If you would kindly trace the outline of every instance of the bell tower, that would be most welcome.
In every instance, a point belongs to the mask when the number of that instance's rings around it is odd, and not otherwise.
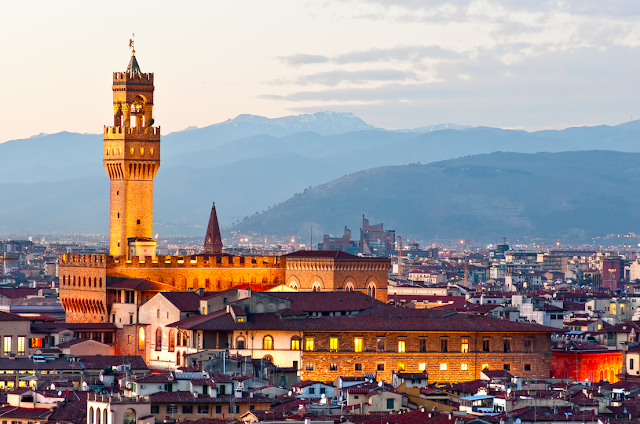
[[[153,214],[153,180],[160,166],[160,127],[153,127],[154,81],[154,73],[141,73],[134,51],[126,71],[113,73],[113,97],[114,119],[113,126],[104,126],[104,150],[103,163],[110,179],[110,255],[118,257],[145,256],[155,256],[155,242],[153,238],[152,220]]]

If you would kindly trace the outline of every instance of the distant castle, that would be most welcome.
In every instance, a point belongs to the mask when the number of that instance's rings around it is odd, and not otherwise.
[[[386,303],[387,296],[387,276],[391,260],[382,258],[364,258],[337,251],[302,251],[280,257],[234,256],[223,253],[223,246],[215,206],[213,204],[205,238],[203,254],[191,256],[156,256],[157,241],[153,239],[153,180],[160,167],[160,127],[153,127],[154,73],[141,73],[134,51],[126,71],[113,73],[113,91],[114,125],[104,128],[104,142],[103,163],[110,180],[110,255],[62,255],[60,259],[60,298],[65,309],[68,322],[112,322],[120,327],[111,311],[113,303],[143,304],[158,292],[195,290],[218,291],[249,284],[253,290],[268,290],[278,287],[282,290],[313,291],[362,291]],[[137,289],[129,295],[123,297],[128,284]],[[135,325],[134,318],[130,318],[127,325]]]

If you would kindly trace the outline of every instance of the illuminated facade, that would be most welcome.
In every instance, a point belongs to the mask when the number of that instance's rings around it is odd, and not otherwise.
[[[191,256],[157,256],[152,224],[153,213],[153,180],[160,166],[160,127],[153,127],[154,85],[154,74],[141,72],[134,53],[125,72],[114,72],[112,85],[114,116],[113,126],[104,128],[104,166],[110,179],[110,255],[62,255],[60,259],[60,297],[68,322],[110,322],[112,305],[125,302],[141,306],[157,291],[189,291],[194,290],[219,291],[245,284],[259,285],[268,289],[288,282],[290,287],[300,291],[362,291],[386,302],[387,274],[390,264],[390,259],[349,257],[326,257],[335,252],[312,252],[303,256],[291,255],[291,266],[287,266],[288,257],[234,256],[222,253],[222,244],[215,206],[213,205],[204,243],[204,254]],[[119,279],[145,279],[158,285],[147,293],[143,290],[133,290],[129,297],[107,290]]]
[[[582,343],[570,340],[555,342],[552,349],[551,374],[551,378],[567,378],[582,381],[589,380],[587,381],[598,382],[606,380],[611,383],[619,382],[618,376],[621,372],[622,368],[622,352],[618,350],[609,350],[605,347],[592,343]]]

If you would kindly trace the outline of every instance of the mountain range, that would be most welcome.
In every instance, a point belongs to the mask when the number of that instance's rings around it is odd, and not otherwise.
[[[560,130],[531,132],[484,127],[473,128],[451,124],[421,127],[411,130],[389,131],[374,127],[349,113],[324,112],[274,119],[245,115],[214,125],[171,133],[162,138],[162,164],[155,181],[154,227],[159,233],[198,235],[203,233],[212,201],[215,201],[222,226],[227,228],[287,200],[295,194],[357,172],[372,168],[413,163],[430,163],[471,155],[480,155],[499,151],[527,153],[604,149],[626,152],[640,152],[640,120],[614,126],[579,127]],[[108,179],[102,167],[102,135],[63,133],[0,143],[0,233],[34,233],[52,231],[60,233],[103,233],[108,231]],[[360,211],[353,217],[343,215],[341,227],[367,211]],[[317,224],[331,232],[334,226],[328,222]],[[275,234],[270,227],[260,232]],[[286,234],[295,233],[292,227]]]

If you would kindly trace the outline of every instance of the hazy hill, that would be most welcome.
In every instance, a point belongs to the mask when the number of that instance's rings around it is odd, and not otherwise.
[[[364,169],[410,163],[427,163],[471,155],[503,151],[527,153],[603,149],[640,153],[640,120],[617,126],[571,128],[560,131],[526,132],[483,127],[471,128],[449,124],[417,128],[413,130],[389,131],[374,128],[352,114],[325,113],[273,119],[244,115],[212,126],[169,134],[162,138],[162,164],[156,179],[154,220],[158,231],[176,234],[200,234],[208,218],[211,202],[216,200],[222,225],[227,226],[281,202],[306,189]],[[0,145],[0,233],[23,232],[106,232],[108,228],[108,180],[102,165],[102,136],[61,133],[30,139],[9,141]],[[90,204],[91,216],[85,213]]]
[[[424,165],[391,166],[368,169],[310,189],[265,212],[246,220],[234,228],[242,232],[257,231],[264,233],[288,235],[297,234],[307,239],[313,227],[318,241],[322,234],[341,234],[345,224],[357,233],[363,213],[369,218],[401,233],[422,239],[478,239],[486,241],[499,241],[501,236],[518,237],[522,236],[559,238],[565,240],[588,242],[591,237],[615,233],[639,232],[640,228],[640,199],[638,187],[640,183],[640,154],[605,151],[525,154],[511,153],[496,153],[467,157]]]

